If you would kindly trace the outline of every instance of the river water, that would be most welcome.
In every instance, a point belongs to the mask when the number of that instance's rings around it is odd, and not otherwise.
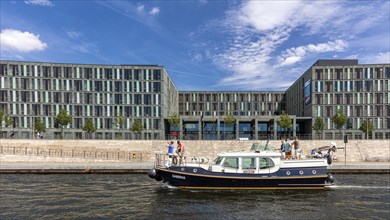
[[[93,174],[85,175],[14,175],[0,175],[0,219],[145,219],[306,219],[390,219],[390,175],[334,175],[337,184],[329,190],[311,191],[190,191],[171,188],[149,178],[146,174],[114,175]]]

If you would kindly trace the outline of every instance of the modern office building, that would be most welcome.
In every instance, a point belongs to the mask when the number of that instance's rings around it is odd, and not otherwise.
[[[184,139],[198,139],[211,140],[234,139],[238,138],[245,139],[267,139],[277,135],[277,129],[273,129],[276,125],[276,119],[280,117],[281,110],[285,109],[284,92],[229,92],[231,91],[211,92],[188,91],[179,93],[179,112],[181,116],[182,122],[180,133]],[[224,123],[229,115],[233,116],[236,121],[232,124]]]
[[[55,125],[54,120],[60,109],[65,109],[72,117],[72,122],[65,130],[65,138],[80,139],[86,137],[82,129],[87,119],[91,119],[96,127],[95,139],[161,139],[172,138],[214,140],[233,139],[275,139],[286,133],[291,136],[298,136],[302,139],[310,139],[314,137],[328,139],[338,139],[342,137],[332,120],[337,110],[341,108],[349,120],[342,132],[355,139],[366,138],[359,128],[364,120],[369,120],[374,126],[373,139],[390,139],[390,64],[358,64],[358,60],[319,60],[285,91],[274,92],[240,91],[178,91],[164,67],[156,65],[101,65],[46,63],[34,62],[0,61],[0,109],[6,110],[14,120],[13,126],[2,129],[2,136],[6,137],[13,130],[16,138],[33,138],[33,125],[36,118],[41,118],[47,129],[46,138],[58,138],[61,130]],[[276,123],[282,111],[287,112],[294,122],[292,128],[285,132]],[[321,134],[316,134],[312,127],[315,117],[322,117],[326,126]],[[141,120],[144,128],[139,136],[128,130],[137,119]],[[180,123],[178,127],[170,126],[168,120],[175,112],[180,114]],[[119,127],[115,119],[121,116],[125,119],[125,123]],[[229,117],[234,119],[233,123],[229,123]]]
[[[374,129],[371,138],[378,139],[390,139],[390,64],[365,64],[359,65],[357,60],[317,60],[286,92],[286,110],[289,114],[311,119],[308,127],[314,123],[314,117],[323,117],[325,127],[323,132],[317,135],[326,139],[340,139],[342,134],[333,122],[333,117],[339,108],[348,117],[348,121],[343,128],[343,132],[351,138],[356,139],[366,138],[359,129],[363,121],[367,120],[372,124]],[[308,134],[315,135],[315,130],[307,130]]]
[[[72,123],[65,128],[65,138],[71,138],[80,139],[85,137],[82,128],[88,118],[92,120],[96,128],[95,139],[112,139],[116,138],[133,139],[137,137],[144,139],[163,139],[166,125],[164,119],[173,112],[177,112],[178,106],[178,91],[164,67],[156,65],[95,65],[2,61],[0,61],[0,109],[5,109],[14,120],[13,126],[3,129],[3,138],[11,130],[15,132],[15,138],[34,138],[32,127],[36,118],[41,118],[47,129],[46,138],[59,138],[60,131],[55,124],[55,118],[61,109],[65,109],[72,117]],[[140,119],[144,127],[142,135],[135,135],[127,129],[134,123],[135,119]],[[116,118],[121,116],[125,119],[123,125],[115,124]]]

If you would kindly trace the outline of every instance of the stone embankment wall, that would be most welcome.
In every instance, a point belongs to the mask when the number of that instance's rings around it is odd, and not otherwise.
[[[4,161],[13,162],[60,162],[83,161],[92,161],[97,162],[106,161],[154,162],[156,153],[165,153],[167,150],[168,141],[144,140],[40,140],[31,140],[23,139],[19,140],[5,139],[0,139],[0,159]],[[346,159],[350,162],[390,162],[390,140],[350,140],[346,145],[347,156]],[[219,152],[249,150],[253,143],[258,143],[258,141],[241,141],[237,140],[225,141],[183,141],[187,157],[206,157],[213,160]],[[327,140],[300,141],[301,148],[306,154],[310,154],[312,148],[324,146],[329,146],[332,141]],[[338,149],[336,153],[339,161],[345,161],[345,145],[343,140],[335,141]],[[278,149],[280,148],[280,141],[270,141],[270,145]]]

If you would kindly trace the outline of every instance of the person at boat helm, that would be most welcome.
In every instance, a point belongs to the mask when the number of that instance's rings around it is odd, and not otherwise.
[[[281,146],[280,150],[282,158],[283,159],[285,159],[285,142],[282,138],[281,142]]]
[[[294,157],[295,159],[299,159],[301,158],[301,154],[300,145],[298,139],[299,138],[295,136],[294,139],[293,143],[292,143],[294,147]]]
[[[285,142],[285,151],[286,159],[292,159],[292,147],[290,143],[289,143],[287,139]]]
[[[182,144],[181,141],[178,140],[177,143],[177,148],[176,153],[178,154],[179,158],[179,163],[181,164],[183,162],[184,152],[185,151],[184,148],[183,142]]]

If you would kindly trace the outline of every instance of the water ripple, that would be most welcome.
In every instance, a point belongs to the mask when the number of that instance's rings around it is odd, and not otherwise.
[[[332,190],[316,191],[303,191],[299,190],[285,191],[203,191],[199,190],[191,191],[172,188],[149,178],[145,175],[92,175],[0,175],[0,219],[160,219],[287,219],[390,219],[390,183],[388,175],[338,175],[336,185],[331,187]]]

